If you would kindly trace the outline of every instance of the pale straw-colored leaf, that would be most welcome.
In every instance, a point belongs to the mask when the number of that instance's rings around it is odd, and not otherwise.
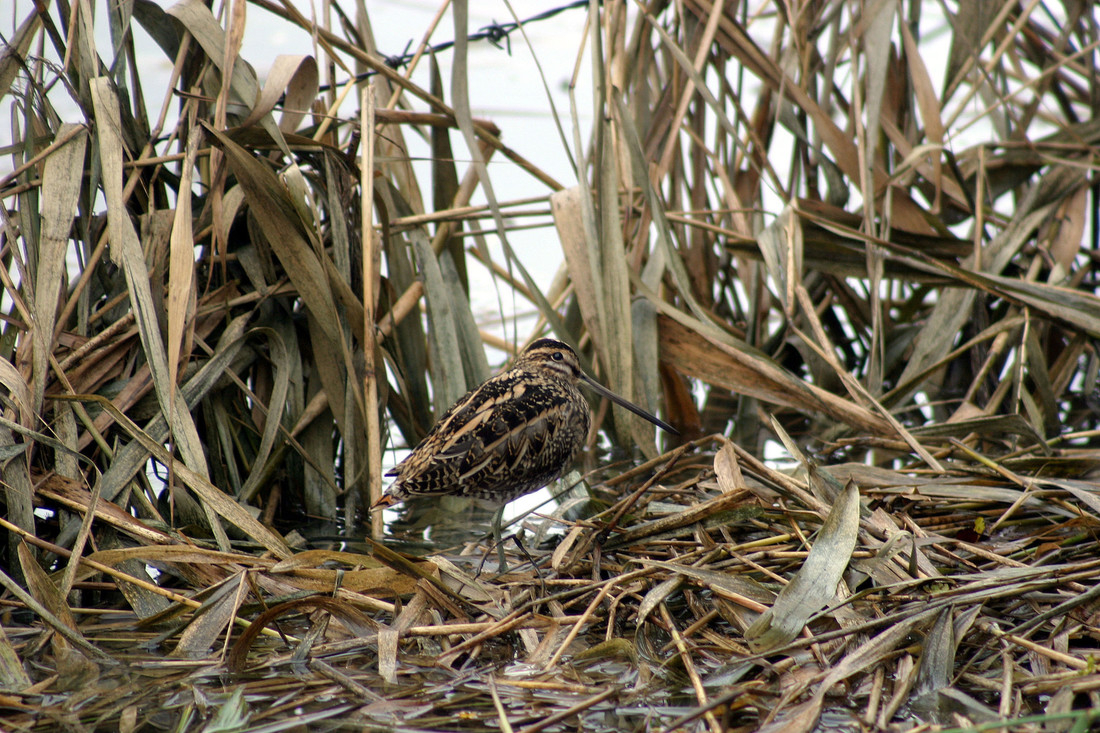
[[[192,129],[188,137],[180,182],[180,194],[177,201],[170,241],[167,311],[167,355],[170,384],[178,384],[178,374],[186,327],[195,309],[194,272],[194,241],[192,209],[192,183],[197,153],[203,138],[201,127]],[[176,393],[173,389],[172,400]]]
[[[37,249],[38,268],[34,291],[33,398],[21,407],[33,413],[41,411],[43,395],[50,377],[48,360],[52,349],[59,297],[65,277],[66,253],[82,187],[87,134],[82,125],[67,123],[59,128],[55,138],[68,141],[46,158],[42,173],[41,210],[41,231]]]
[[[167,13],[177,19],[187,30],[206,53],[209,60],[224,71],[227,58],[226,51],[227,41],[225,33],[209,9],[200,0],[181,0],[167,9]],[[242,119],[248,118],[245,112],[253,109],[260,100],[260,86],[254,70],[247,62],[234,60],[230,72],[231,76],[226,88],[232,90],[235,99],[243,108],[235,116]],[[289,160],[294,158],[279,127],[269,113],[264,113],[259,123]]]
[[[668,318],[659,318],[662,359],[681,373],[711,384],[722,386],[742,394],[778,404],[788,405],[807,412],[820,412],[861,429],[887,434],[894,432],[888,422],[865,408],[813,385],[799,380],[770,359],[743,343],[738,344],[726,334],[715,334],[703,324],[680,312],[661,307],[658,301],[658,309]]]
[[[585,189],[579,185],[550,194],[550,203],[556,229],[579,308],[589,333],[595,343],[605,343],[599,313],[599,297],[597,293],[597,280],[590,257],[587,233],[583,223],[585,200]]]
[[[745,633],[746,640],[755,651],[764,652],[778,648],[794,639],[812,616],[836,597],[837,589],[855,547],[860,513],[859,490],[854,482],[849,482],[834,504],[801,568],[779,594],[774,603]]]
[[[935,195],[932,205],[932,212],[940,212],[943,189],[943,156],[941,150],[945,142],[946,131],[940,113],[940,104],[926,66],[921,56],[921,51],[909,25],[903,22],[899,24],[906,56],[909,67],[909,77],[913,85],[913,93],[924,124],[924,138],[932,147],[931,169],[929,173],[929,179],[935,189]]]
[[[22,70],[24,59],[41,26],[42,17],[35,9],[27,8],[25,17],[13,34],[7,36],[7,44],[0,52],[0,101],[14,89],[13,82]]]
[[[862,163],[869,179],[873,174],[873,169],[879,150],[880,117],[886,112],[883,108],[884,92],[892,54],[891,30],[899,4],[898,0],[874,0],[863,8],[860,26],[864,69],[862,81],[866,88],[863,95],[865,128],[865,143],[861,145]]]
[[[418,268],[425,282],[425,290],[430,348],[433,363],[432,380],[436,416],[440,416],[451,405],[458,401],[473,384],[468,383],[464,370],[457,326],[453,312],[454,302],[446,285],[434,251],[422,233],[414,231],[410,235],[417,260]]]
[[[282,102],[284,111],[278,125],[283,132],[288,133],[295,131],[316,97],[318,92],[318,71],[316,61],[312,56],[279,54],[275,59],[265,78],[261,92],[248,117],[241,123],[241,127],[247,127],[257,122],[275,108],[276,104]]]
[[[246,574],[242,571],[235,574],[211,590],[184,629],[176,645],[172,651],[172,655],[195,658],[205,657],[221,635],[233,621],[246,597],[248,592],[245,578]]]

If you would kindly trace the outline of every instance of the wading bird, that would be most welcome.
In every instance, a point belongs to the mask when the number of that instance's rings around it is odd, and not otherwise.
[[[604,387],[582,371],[574,349],[559,340],[544,338],[534,342],[519,355],[510,368],[470,391],[445,413],[422,442],[404,460],[386,474],[397,477],[371,509],[387,507],[411,497],[453,495],[487,499],[501,504],[492,523],[503,571],[506,565],[500,543],[502,511],[507,503],[551,483],[568,470],[587,439],[591,423],[589,406],[577,387],[580,383],[667,431],[679,435],[673,427]]]

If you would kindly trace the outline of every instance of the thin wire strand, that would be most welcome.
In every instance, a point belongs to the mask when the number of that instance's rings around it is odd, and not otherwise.
[[[547,10],[523,20],[503,23],[493,22],[480,28],[477,32],[468,35],[467,40],[471,42],[486,40],[494,46],[511,54],[510,34],[524,25],[549,19],[570,10],[589,6],[589,0],[575,0],[568,4]],[[396,71],[408,64],[416,55],[411,49],[414,41],[410,40],[406,45],[402,53],[384,57],[385,64]],[[377,74],[377,71],[369,70],[336,84],[320,86],[319,91],[326,91],[335,87],[363,81]],[[454,39],[428,47],[431,54],[451,49],[455,44]]]

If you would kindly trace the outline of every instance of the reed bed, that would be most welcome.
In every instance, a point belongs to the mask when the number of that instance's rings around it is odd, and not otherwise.
[[[362,3],[183,2],[59,2],[15,9],[0,57],[0,90],[11,133],[2,143],[0,501],[0,727],[10,730],[316,730],[1085,731],[1100,725],[1100,390],[1098,20],[1089,3],[887,2],[570,3],[478,28],[465,1],[440,5],[456,34],[430,27],[404,52]],[[451,546],[408,551],[366,509],[381,490],[385,449],[416,444],[448,405],[498,367],[486,357],[548,332],[576,345],[592,375],[679,427],[679,443],[595,404],[599,428],[561,499],[514,523],[526,539],[506,575],[477,569],[487,546],[472,535]],[[470,108],[471,43],[526,55],[525,28],[584,15],[572,84],[590,74],[592,124],[581,124],[576,96],[555,114],[573,177],[560,180],[539,166],[520,133]],[[259,76],[239,52],[257,11],[273,14],[311,39]],[[491,332],[470,301],[480,272],[532,317]],[[547,289],[511,241],[531,227],[561,246],[563,267]],[[538,182],[540,196],[510,197],[504,171]],[[172,68],[165,88],[149,83],[149,47]],[[401,518],[418,531],[434,507],[418,506]],[[319,521],[336,528],[328,539],[309,531]]]

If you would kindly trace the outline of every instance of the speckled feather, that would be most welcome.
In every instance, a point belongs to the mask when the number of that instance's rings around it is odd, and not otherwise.
[[[397,477],[377,506],[389,505],[413,496],[459,495],[507,502],[545,486],[568,470],[587,437],[591,422],[589,406],[577,387],[582,374],[576,354],[564,343],[551,339],[540,339],[527,348],[509,369],[470,391],[445,413],[425,439],[400,464],[386,474]]]

